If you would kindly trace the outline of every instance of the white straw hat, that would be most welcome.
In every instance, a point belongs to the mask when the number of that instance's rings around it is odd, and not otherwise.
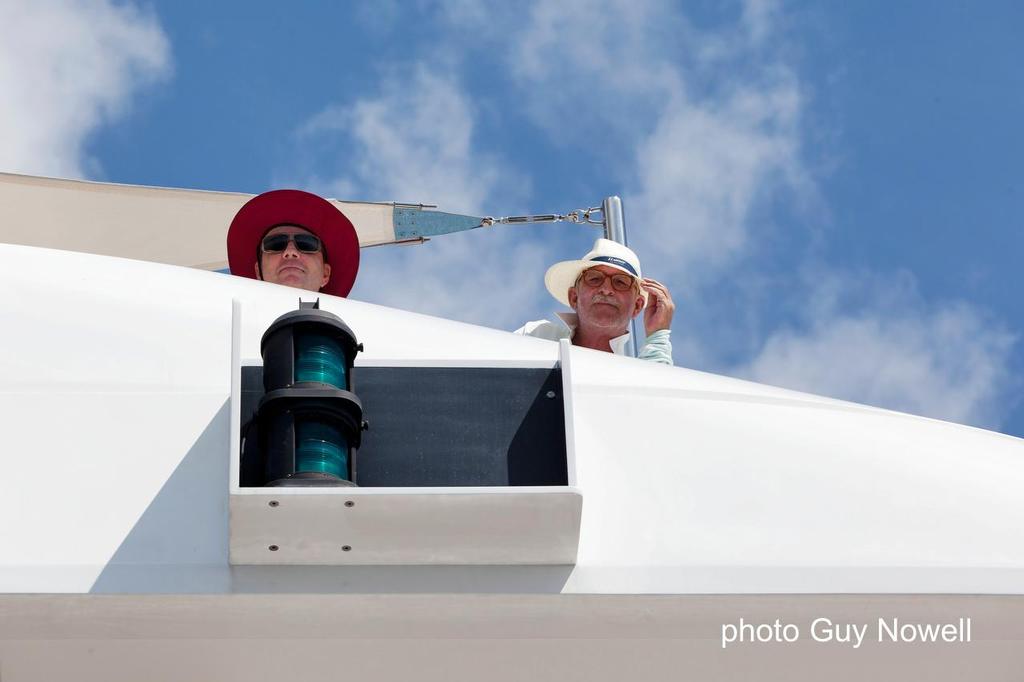
[[[546,287],[555,299],[569,307],[568,291],[576,282],[583,271],[598,265],[608,266],[630,275],[636,279],[646,306],[648,293],[640,286],[642,276],[639,259],[631,249],[616,242],[599,237],[595,242],[592,250],[580,260],[564,261],[552,265],[547,271],[544,279]]]

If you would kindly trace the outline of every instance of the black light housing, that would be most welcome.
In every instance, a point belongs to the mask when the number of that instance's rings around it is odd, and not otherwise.
[[[314,303],[300,302],[300,309],[284,314],[273,322],[262,337],[264,395],[259,404],[256,415],[264,464],[263,480],[267,486],[352,486],[356,484],[356,461],[362,430],[366,428],[361,403],[352,390],[351,371],[356,354],[362,350],[350,328],[338,317],[320,309],[318,300]]]

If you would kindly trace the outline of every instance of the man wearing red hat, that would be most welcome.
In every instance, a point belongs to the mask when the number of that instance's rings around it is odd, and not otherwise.
[[[613,241],[599,238],[595,242],[593,249],[580,260],[563,261],[550,267],[545,275],[545,286],[555,299],[573,309],[574,313],[558,313],[559,324],[545,320],[529,322],[515,333],[553,340],[569,337],[574,345],[622,355],[630,338],[629,323],[643,309],[646,341],[638,354],[639,358],[669,365],[673,364],[670,337],[670,328],[675,306],[667,288],[655,280],[642,277],[638,257],[632,250]]]
[[[229,265],[232,274],[331,295],[346,296],[353,286],[359,265],[359,243],[355,230],[350,221],[331,203],[316,195],[297,190],[276,190],[258,195],[244,205],[232,220],[227,239]]]

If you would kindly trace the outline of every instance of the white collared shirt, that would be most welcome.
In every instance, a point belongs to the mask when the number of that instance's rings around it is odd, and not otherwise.
[[[572,339],[579,324],[577,313],[558,312],[559,324],[548,320],[529,321],[513,333],[555,341],[565,338]],[[670,330],[659,330],[649,335],[637,358],[669,365],[673,365],[670,337]],[[617,355],[626,355],[626,347],[631,337],[630,331],[609,340],[610,350]]]

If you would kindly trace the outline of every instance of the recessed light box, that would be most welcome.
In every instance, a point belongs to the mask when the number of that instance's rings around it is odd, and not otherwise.
[[[364,432],[351,471],[356,486],[265,487],[257,409],[264,394],[262,362],[241,360],[241,303],[234,303],[230,503],[230,563],[237,565],[454,565],[575,564],[583,497],[575,485],[568,345],[563,346],[557,366],[524,367],[521,362],[423,366],[422,361],[384,366],[356,365],[348,387],[360,399],[369,429]]]

